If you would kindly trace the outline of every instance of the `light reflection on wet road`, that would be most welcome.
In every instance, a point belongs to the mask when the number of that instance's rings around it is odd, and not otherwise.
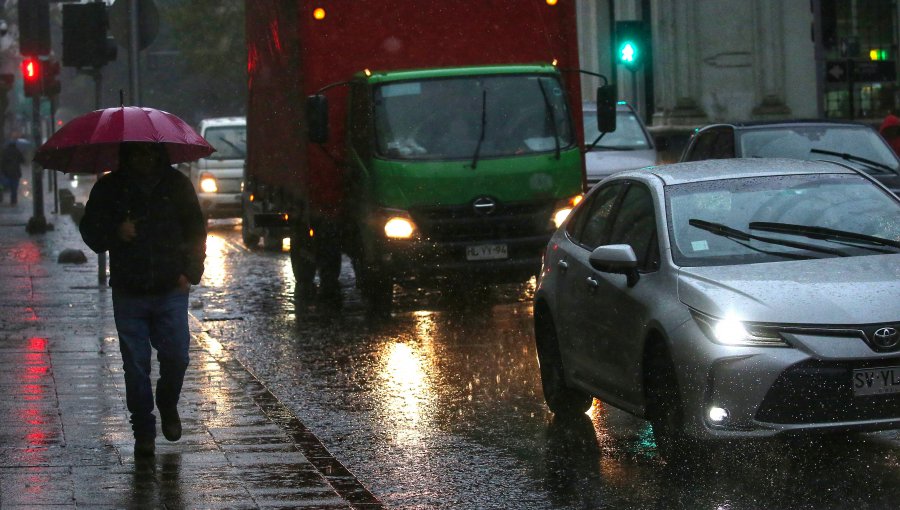
[[[192,313],[202,321],[210,336],[231,351],[267,385],[380,500],[394,508],[514,508],[518,509],[643,508],[765,509],[894,508],[900,499],[900,434],[895,433],[730,445],[690,468],[667,465],[657,457],[648,424],[597,402],[587,415],[567,420],[554,419],[543,403],[533,343],[530,300],[533,283],[495,289],[490,296],[430,291],[401,293],[393,320],[376,322],[367,318],[346,262],[341,279],[345,298],[344,310],[335,316],[295,303],[289,256],[240,246],[240,224],[223,221],[211,225],[205,279],[193,296]]]

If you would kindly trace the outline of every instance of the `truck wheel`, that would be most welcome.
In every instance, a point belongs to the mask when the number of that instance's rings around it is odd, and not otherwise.
[[[254,233],[252,221],[245,207],[242,207],[242,242],[249,248],[254,248],[258,246],[260,240],[260,236]]]
[[[282,237],[267,232],[265,236],[264,235],[262,239],[263,243],[263,248],[268,251],[280,251],[283,245],[283,241]]]
[[[560,415],[569,415],[586,412],[592,404],[592,397],[583,391],[569,387],[565,381],[564,370],[554,323],[547,313],[538,312],[535,317],[535,331],[536,343],[542,386],[545,400],[552,413]]]
[[[389,316],[393,307],[393,280],[390,275],[386,274],[384,271],[360,261],[354,265],[354,269],[360,269],[357,273],[357,285],[370,311],[374,314],[380,316]]]

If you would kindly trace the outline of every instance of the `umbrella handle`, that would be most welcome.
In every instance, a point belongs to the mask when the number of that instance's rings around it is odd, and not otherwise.
[[[123,108],[124,106],[124,93],[123,89],[120,89],[119,92],[120,100],[120,104]]]

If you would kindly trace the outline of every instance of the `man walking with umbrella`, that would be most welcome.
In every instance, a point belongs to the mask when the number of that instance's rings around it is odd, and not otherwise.
[[[191,284],[198,284],[204,269],[206,231],[204,218],[190,180],[171,166],[164,146],[158,143],[124,142],[119,145],[119,168],[98,180],[90,194],[80,226],[83,241],[96,252],[110,251],[110,283],[113,293],[114,314],[124,366],[127,405],[134,435],[136,456],[154,455],[156,433],[153,390],[150,377],[152,348],[157,350],[159,369],[155,400],[161,419],[161,429],[167,440],[176,441],[181,437],[182,428],[177,406],[189,358],[188,296]]]
[[[204,268],[206,231],[204,219],[195,190],[187,177],[170,165],[209,156],[215,149],[181,119],[167,112],[151,108],[123,106],[94,111],[69,121],[38,149],[34,159],[45,168],[69,172],[111,172],[98,180],[91,192],[79,227],[84,241],[94,252],[110,252],[110,281],[115,319],[125,375],[126,401],[134,434],[136,456],[154,455],[156,433],[153,390],[150,378],[152,349],[156,349],[159,368],[155,402],[160,414],[162,433],[173,442],[181,438],[182,428],[177,406],[189,358],[188,294],[191,284],[199,284]]]

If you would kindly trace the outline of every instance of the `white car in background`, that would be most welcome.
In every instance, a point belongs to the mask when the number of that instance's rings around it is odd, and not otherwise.
[[[241,216],[241,185],[246,148],[246,119],[242,117],[221,117],[205,119],[200,122],[198,132],[217,150],[208,157],[180,165],[179,169],[190,178],[198,195],[202,211],[207,218],[235,218]]]
[[[598,129],[596,103],[583,103],[583,113],[585,137],[585,145],[589,149],[585,156],[587,182],[589,187],[616,172],[657,165],[657,148],[652,137],[637,113],[630,105],[624,102],[618,102],[616,110],[616,130],[605,134],[598,140],[600,133]]]

